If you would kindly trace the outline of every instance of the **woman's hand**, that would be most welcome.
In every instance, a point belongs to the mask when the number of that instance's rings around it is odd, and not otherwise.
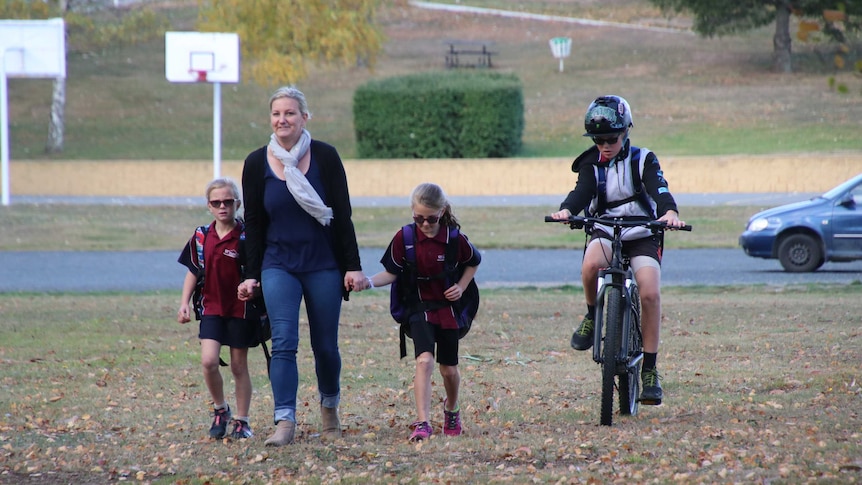
[[[346,290],[359,292],[369,288],[369,281],[362,271],[349,271],[345,273],[344,280],[344,286]]]
[[[240,283],[237,289],[237,298],[241,301],[248,301],[253,299],[257,291],[259,291],[260,283],[255,279],[247,279]]]

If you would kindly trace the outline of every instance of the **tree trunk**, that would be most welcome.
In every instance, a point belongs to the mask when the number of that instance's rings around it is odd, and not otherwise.
[[[49,128],[48,141],[45,148],[46,153],[57,153],[63,151],[64,116],[66,95],[65,94],[66,78],[55,78],[53,85],[53,92]]]
[[[773,40],[774,50],[773,54],[774,60],[774,68],[777,72],[788,73],[793,72],[791,56],[790,16],[790,5],[785,1],[780,1],[777,7],[775,32]]]

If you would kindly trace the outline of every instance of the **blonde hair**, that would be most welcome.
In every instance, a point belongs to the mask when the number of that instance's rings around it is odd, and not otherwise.
[[[208,201],[210,195],[213,190],[226,187],[229,188],[233,197],[238,200],[240,199],[240,195],[238,186],[235,181],[231,179],[226,177],[217,178],[208,183],[205,190],[205,196]]]
[[[444,191],[439,185],[432,183],[422,183],[413,190],[411,196],[411,207],[414,208],[419,205],[443,212],[440,219],[440,224],[460,229],[460,225],[452,210],[451,205]]]
[[[288,98],[296,100],[299,106],[300,114],[307,115],[307,119],[311,119],[312,115],[308,108],[308,104],[304,94],[297,88],[291,85],[292,86],[284,86],[277,89],[271,96],[269,100],[270,109],[275,100],[283,98]]]

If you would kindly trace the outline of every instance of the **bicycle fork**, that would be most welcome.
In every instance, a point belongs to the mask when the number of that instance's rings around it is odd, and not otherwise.
[[[622,303],[622,312],[623,318],[620,348],[614,353],[617,363],[625,366],[618,370],[618,375],[627,372],[631,373],[640,363],[643,357],[642,351],[631,356],[633,349],[629,348],[632,338],[631,332],[640,331],[632,320],[634,316],[632,310],[633,302],[629,301],[632,297],[631,287],[635,284],[631,271],[611,268],[606,268],[599,271],[598,278],[594,334],[593,359],[596,363],[603,363],[603,353],[602,349],[604,336],[603,328],[606,324],[605,319],[605,312],[606,292],[609,287],[617,287],[621,289]]]

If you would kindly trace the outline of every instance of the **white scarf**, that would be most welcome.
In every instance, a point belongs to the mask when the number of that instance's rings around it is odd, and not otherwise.
[[[284,175],[287,188],[301,207],[321,224],[327,227],[333,217],[333,212],[331,208],[325,205],[321,198],[302,172],[297,167],[299,161],[309,150],[311,139],[309,132],[303,129],[300,139],[289,151],[284,149],[278,142],[275,133],[272,134],[268,147],[284,167]]]

